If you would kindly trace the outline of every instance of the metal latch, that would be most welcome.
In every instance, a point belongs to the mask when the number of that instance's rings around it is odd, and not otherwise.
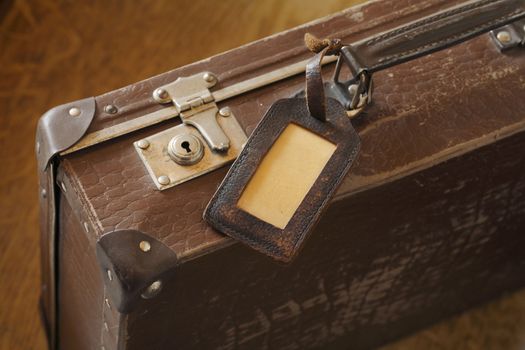
[[[494,42],[498,48],[502,51],[510,49],[519,46],[525,46],[525,20],[519,20],[499,28],[492,30],[490,34]]]
[[[247,139],[246,135],[230,109],[226,107],[219,110],[212,92],[208,89],[217,83],[217,77],[208,71],[191,76],[179,78],[174,82],[157,88],[153,93],[154,99],[160,103],[172,103],[182,120],[182,124],[135,142],[134,146],[158,189],[161,190],[169,188],[214,170],[234,160],[238,155]]]

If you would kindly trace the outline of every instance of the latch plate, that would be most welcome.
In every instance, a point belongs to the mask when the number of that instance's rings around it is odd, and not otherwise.
[[[225,151],[221,152],[212,151],[208,144],[199,131],[190,125],[182,124],[159,133],[134,142],[134,146],[137,152],[156,186],[160,190],[164,190],[195,178],[212,171],[233,161],[239,154],[247,139],[246,134],[237,121],[233,113],[229,112],[229,116],[222,116],[217,111],[216,116],[217,123],[230,140],[229,148]],[[168,152],[168,144],[172,138],[187,133],[192,134],[199,138],[204,146],[204,154],[202,158],[198,163],[191,165],[180,165],[171,159]]]

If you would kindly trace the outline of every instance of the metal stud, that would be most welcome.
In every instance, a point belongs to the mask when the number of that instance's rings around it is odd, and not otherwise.
[[[66,186],[65,186],[64,182],[60,182],[60,186],[64,192],[67,192]]]
[[[205,74],[204,72],[203,78],[206,82],[211,83],[215,81],[216,79],[216,78],[212,73],[206,72]]]
[[[108,299],[106,297],[105,299],[105,304],[109,310],[110,308],[111,310],[111,306]]]
[[[107,105],[104,108],[105,113],[112,114],[116,114],[118,111],[117,107],[111,104]]]
[[[165,175],[160,175],[162,176],[159,176],[157,180],[160,183],[158,184],[164,185],[168,185],[170,183],[170,179],[169,177]]]
[[[81,110],[80,109],[76,107],[71,107],[73,108],[70,108],[68,113],[69,113],[70,116],[75,117],[79,116],[81,114]]]
[[[87,222],[83,222],[83,226],[85,231],[87,232],[85,233],[89,233],[89,224]]]
[[[111,281],[113,280],[113,278],[111,270],[107,269],[106,273],[107,272],[108,279]]]
[[[231,109],[228,107],[224,107],[219,110],[219,114],[224,117],[228,117],[231,116]]]
[[[47,191],[46,189],[42,189],[41,192],[42,199],[43,197],[44,199],[47,198]]]
[[[151,247],[150,243],[147,241],[142,241],[139,243],[139,247],[143,252],[147,252],[150,251]]]
[[[144,139],[137,141],[137,146],[142,149],[146,149],[148,148],[150,144],[149,141],[148,141]]]
[[[500,42],[506,44],[504,43],[509,43],[511,40],[511,36],[509,32],[504,30],[499,32],[498,32],[496,37]]]
[[[162,288],[162,283],[159,279],[147,287],[141,295],[141,297],[145,299],[149,299],[153,298],[159,294]]]
[[[168,102],[169,100],[169,95],[167,91],[163,88],[159,88],[155,90],[154,89],[153,95],[154,99],[159,102]]]

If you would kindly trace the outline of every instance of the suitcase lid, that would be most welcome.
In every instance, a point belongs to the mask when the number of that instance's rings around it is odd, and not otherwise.
[[[366,117],[354,122],[362,141],[361,153],[350,175],[345,179],[336,196],[338,200],[397,179],[522,131],[525,124],[522,113],[524,87],[520,79],[524,70],[522,49],[502,54],[487,34],[457,46],[378,73],[374,77],[375,82],[374,103],[366,112]],[[141,249],[142,242],[158,242],[167,248],[155,273],[159,275],[180,264],[234,243],[204,223],[201,216],[205,206],[226,172],[224,167],[165,191],[158,191],[136,153],[132,143],[179,124],[179,120],[169,120],[121,136],[110,141],[65,155],[60,162],[58,180],[65,190],[64,194],[88,228],[87,233],[93,246],[100,240],[130,231],[138,240],[128,249]],[[449,6],[437,1],[413,2],[387,0],[369,3],[195,63],[109,93],[96,97],[94,117],[87,131],[87,135],[130,121],[164,108],[152,99],[152,91],[180,77],[211,71],[218,76],[216,90],[303,60],[310,56],[302,42],[303,33],[311,32],[321,37],[336,36],[347,42],[352,42],[432,13]],[[295,76],[218,103],[220,108],[228,106],[235,115],[246,134],[250,134],[266,109],[278,98],[292,95],[304,86],[303,76]],[[153,249],[145,252],[139,257],[152,257]],[[116,106],[119,113],[112,114],[108,106]],[[385,13],[384,8],[395,7],[395,11]],[[157,278],[149,276],[148,283]]]

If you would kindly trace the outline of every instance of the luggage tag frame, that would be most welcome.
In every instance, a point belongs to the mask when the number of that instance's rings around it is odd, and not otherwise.
[[[253,248],[282,262],[291,261],[319,218],[358,154],[360,142],[357,134],[353,128],[343,106],[333,99],[326,99],[326,122],[313,118],[309,113],[305,99],[300,98],[278,100],[268,111],[249,139],[241,154],[232,166],[205,211],[204,219],[220,231],[247,244]],[[292,124],[301,127],[335,145],[335,149],[311,187],[284,228],[280,228],[240,208],[238,204],[250,181],[256,173],[261,163],[287,127]]]

